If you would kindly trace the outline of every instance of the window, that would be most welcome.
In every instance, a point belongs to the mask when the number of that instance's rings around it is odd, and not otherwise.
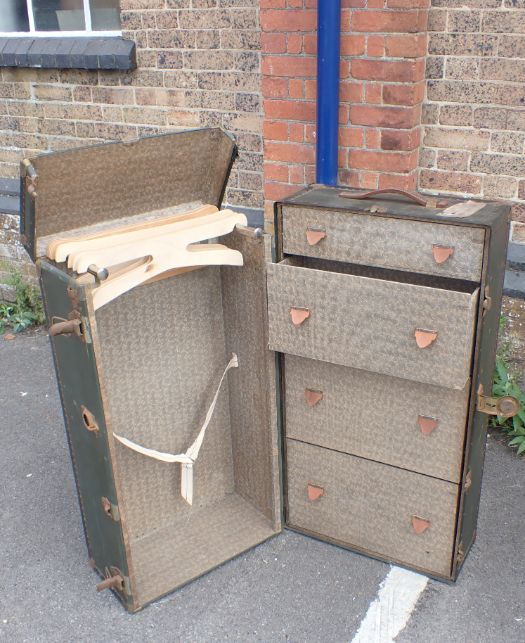
[[[1,0],[2,8],[0,15],[0,35],[7,36],[30,36],[101,35],[120,35],[120,19],[119,0]]]

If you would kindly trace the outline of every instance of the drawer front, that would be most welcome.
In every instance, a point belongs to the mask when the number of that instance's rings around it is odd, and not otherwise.
[[[288,507],[287,521],[289,525],[384,558],[450,578],[454,539],[458,486],[448,482],[292,440],[286,440],[286,460]]]
[[[485,230],[479,228],[389,218],[373,215],[340,212],[323,209],[283,206],[283,248],[285,253],[395,269],[479,281],[481,273]]]
[[[470,375],[470,363],[478,290],[471,294],[352,275],[298,267],[283,262],[268,265],[269,346],[273,350],[451,388],[463,389]]]
[[[285,379],[286,437],[356,455],[457,483],[460,479],[469,392],[469,383],[463,390],[453,390],[293,356],[288,354],[285,359]]]

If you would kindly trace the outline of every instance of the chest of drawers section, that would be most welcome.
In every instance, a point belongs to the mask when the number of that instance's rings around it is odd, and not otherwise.
[[[486,321],[488,280],[496,298],[488,303],[499,306],[501,274],[488,275],[490,245],[499,242],[493,230],[505,229],[506,212],[495,212],[489,223],[479,217],[466,223],[439,217],[439,212],[383,200],[371,214],[371,204],[341,202],[332,189],[316,187],[276,207],[277,261],[267,267],[269,347],[281,355],[285,517],[290,527],[352,549],[446,579],[454,579],[475,531],[465,524],[466,509],[479,501],[479,481],[472,502],[472,464],[482,463],[483,450],[471,434],[479,424],[482,434],[487,418],[476,419],[476,391],[480,385],[480,360],[489,364],[494,347],[482,332]],[[470,542],[465,546],[462,529]]]

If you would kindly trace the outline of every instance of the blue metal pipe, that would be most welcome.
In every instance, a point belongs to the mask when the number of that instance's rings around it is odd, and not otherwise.
[[[318,0],[318,33],[317,88],[317,134],[316,179],[317,183],[329,185],[337,185],[338,179],[339,84],[340,68],[341,4],[341,0]]]

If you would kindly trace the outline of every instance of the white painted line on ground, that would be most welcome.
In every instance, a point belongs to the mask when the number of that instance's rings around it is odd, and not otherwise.
[[[351,643],[393,643],[394,639],[404,628],[408,622],[419,597],[424,590],[428,582],[428,577],[397,567],[393,566],[388,574],[381,584],[376,599],[371,603],[358,631],[354,637]]]

